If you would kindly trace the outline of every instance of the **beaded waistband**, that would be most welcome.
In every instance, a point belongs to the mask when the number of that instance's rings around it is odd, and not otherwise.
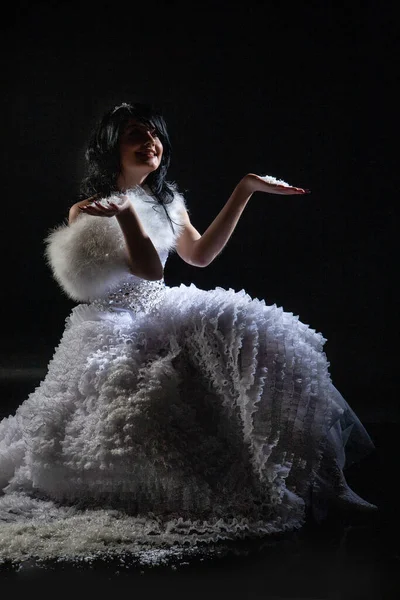
[[[102,311],[117,311],[120,309],[129,309],[136,313],[145,312],[149,312],[158,306],[162,300],[166,288],[164,280],[151,281],[145,280],[130,282],[129,281],[121,283],[118,288],[104,298],[94,300],[90,305]]]

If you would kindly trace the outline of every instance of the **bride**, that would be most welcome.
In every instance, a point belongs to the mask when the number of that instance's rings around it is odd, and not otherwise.
[[[259,537],[302,527],[308,514],[321,521],[332,509],[375,510],[347,486],[342,468],[370,451],[373,445],[360,421],[332,383],[323,346],[326,339],[292,314],[231,289],[199,290],[195,285],[170,287],[163,282],[163,271],[169,252],[176,251],[184,261],[196,267],[207,267],[223,250],[254,193],[303,195],[309,192],[270,176],[246,175],[238,183],[225,205],[202,235],[192,225],[183,196],[166,180],[171,151],[164,118],[147,105],[122,103],[106,113],[92,135],[87,151],[88,171],[81,185],[82,199],[70,208],[68,222],[57,227],[46,237],[46,258],[61,289],[78,304],[67,318],[63,336],[49,364],[46,377],[15,412],[0,423],[0,557],[85,555],[102,550],[123,551],[146,547],[205,544],[244,537]]]

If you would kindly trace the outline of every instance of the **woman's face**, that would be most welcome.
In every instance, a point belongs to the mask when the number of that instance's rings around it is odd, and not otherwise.
[[[163,147],[155,129],[132,119],[127,125],[120,138],[120,157],[122,172],[124,176],[138,175],[144,179],[149,173],[156,170],[160,165],[163,152]]]

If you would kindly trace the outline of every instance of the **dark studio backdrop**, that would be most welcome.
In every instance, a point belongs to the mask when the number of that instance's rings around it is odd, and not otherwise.
[[[151,100],[163,107],[174,149],[170,175],[186,196],[193,224],[202,232],[215,217],[242,176],[249,172],[271,175],[312,190],[312,195],[287,197],[255,193],[224,252],[207,269],[192,268],[173,254],[168,261],[164,279],[170,285],[193,282],[200,288],[230,287],[281,306],[324,335],[332,380],[363,420],[395,421],[399,416],[395,379],[398,362],[393,288],[397,278],[395,206],[398,194],[389,152],[395,102],[394,32],[395,20],[388,7],[376,2],[330,3],[298,3],[294,13],[289,3],[244,3],[236,9],[224,4],[141,3],[80,5],[38,2],[31,5],[13,3],[7,20],[2,23],[2,184],[2,383],[20,368],[32,377],[25,387],[33,391],[42,368],[44,372],[64,329],[64,320],[74,305],[55,283],[43,257],[43,240],[49,229],[62,222],[77,197],[85,142],[96,119],[113,104],[128,100]],[[0,408],[2,417],[16,408],[15,399],[3,393]]]

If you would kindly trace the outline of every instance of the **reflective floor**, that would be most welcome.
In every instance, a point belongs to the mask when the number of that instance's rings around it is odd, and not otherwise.
[[[311,523],[298,532],[274,539],[268,539],[261,545],[237,545],[221,558],[198,560],[166,567],[139,568],[134,565],[106,562],[85,566],[73,566],[61,563],[44,568],[28,563],[19,569],[1,568],[0,573],[0,596],[7,599],[6,593],[37,592],[44,596],[71,592],[109,595],[125,592],[137,598],[159,598],[160,594],[191,599],[196,598],[258,598],[266,600],[280,599],[385,600],[400,599],[400,560],[397,503],[394,497],[394,487],[398,471],[397,460],[397,423],[364,423],[376,445],[376,452],[361,463],[346,471],[346,477],[353,489],[364,498],[379,506],[379,512],[372,516],[356,518],[344,515],[334,515],[323,525],[317,526]],[[32,391],[31,382],[14,380],[2,386],[2,398],[8,398],[8,404],[2,403],[0,418],[7,415],[16,406],[26,397],[27,390]]]

